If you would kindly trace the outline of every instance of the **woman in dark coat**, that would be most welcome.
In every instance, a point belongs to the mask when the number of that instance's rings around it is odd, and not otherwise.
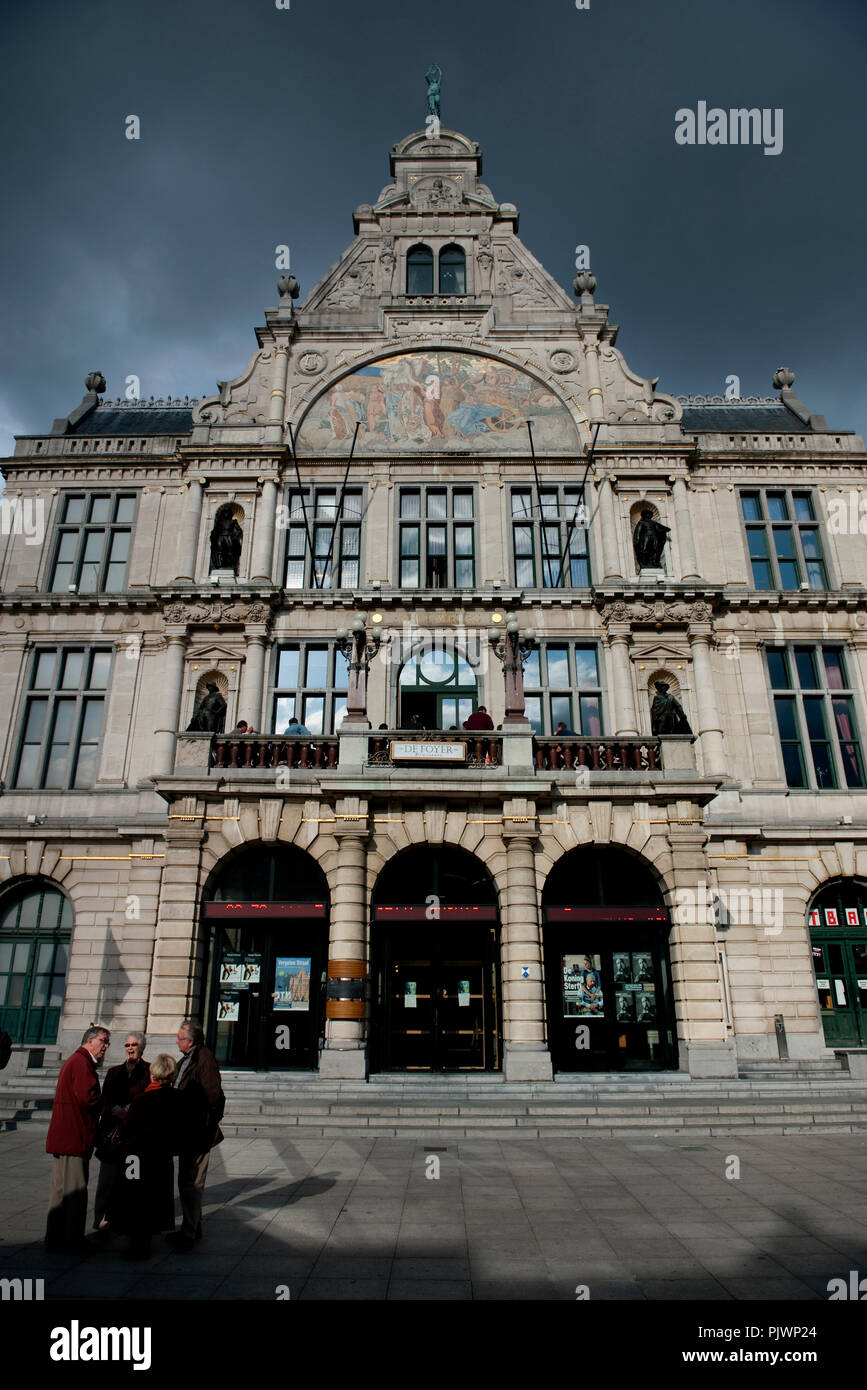
[[[160,1054],[150,1065],[151,1084],[131,1104],[123,1137],[123,1155],[108,1212],[112,1229],[130,1236],[130,1247],[124,1258],[139,1259],[149,1257],[151,1238],[154,1233],[174,1229],[174,1172],[173,1157],[182,1141],[179,1093],[172,1087],[177,1065],[168,1054]]]

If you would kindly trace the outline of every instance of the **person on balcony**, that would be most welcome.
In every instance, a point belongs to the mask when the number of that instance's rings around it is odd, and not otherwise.
[[[293,716],[283,733],[282,737],[287,738],[310,737],[310,730]]]
[[[576,737],[576,731],[566,725],[565,721],[559,721],[555,730],[555,737]]]
[[[466,730],[482,730],[486,731],[494,729],[494,725],[492,720],[487,711],[485,706],[480,705],[477,710],[464,722],[463,727]]]

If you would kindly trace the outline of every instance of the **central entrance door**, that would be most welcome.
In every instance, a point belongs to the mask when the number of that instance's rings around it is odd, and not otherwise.
[[[498,961],[498,920],[494,888],[484,867],[472,856],[456,849],[423,847],[400,854],[385,869],[374,892],[372,938],[373,992],[371,1026],[371,1060],[372,1070],[479,1071],[499,1069],[501,1056]]]
[[[808,915],[813,963],[825,1044],[830,1047],[867,1047],[867,885],[858,880],[844,880],[828,885],[816,897]]]
[[[445,924],[434,921],[422,927],[412,919],[413,909],[392,905],[383,923],[380,909],[375,910],[379,951],[375,970],[376,1008],[381,1017],[378,1063],[383,1070],[459,1071],[495,1069],[499,1063],[497,1028],[496,934],[494,909],[452,908]],[[490,922],[477,921],[481,911]],[[474,911],[475,920],[466,919]]]

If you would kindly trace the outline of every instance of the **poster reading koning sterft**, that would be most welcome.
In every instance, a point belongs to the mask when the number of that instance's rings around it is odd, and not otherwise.
[[[311,958],[284,958],[277,957],[275,966],[274,1011],[309,1011]]]

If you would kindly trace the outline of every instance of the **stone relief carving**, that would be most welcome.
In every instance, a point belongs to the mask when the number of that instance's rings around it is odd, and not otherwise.
[[[166,623],[174,625],[187,624],[223,623],[259,625],[266,622],[271,614],[267,604],[259,602],[233,602],[229,600],[214,600],[205,602],[172,602],[166,607],[164,615]]]
[[[550,369],[560,374],[566,374],[574,371],[577,366],[577,359],[573,353],[564,349],[559,349],[550,353],[548,357],[548,364]]]
[[[300,356],[297,363],[298,370],[307,375],[317,375],[325,371],[327,364],[327,359],[324,353],[316,351],[305,351]]]
[[[450,180],[438,177],[419,179],[412,187],[411,200],[414,206],[436,208],[453,206],[461,202],[463,198],[462,190]]]
[[[600,379],[606,405],[606,418],[614,422],[644,420],[655,423],[664,423],[681,418],[682,408],[673,397],[655,393],[656,379],[643,379],[629,370],[621,353],[610,345],[601,345],[599,352]]]
[[[513,259],[505,259],[501,257],[499,263],[499,272],[497,282],[497,289],[500,294],[513,296],[513,308],[529,307],[536,304],[549,303],[551,298],[547,290],[522,266]]]
[[[697,601],[692,603],[678,602],[671,603],[660,600],[651,602],[615,600],[614,602],[604,604],[600,612],[605,622],[658,623],[706,623],[711,621],[712,613],[710,605],[702,601]]]
[[[494,261],[494,251],[491,236],[487,233],[481,233],[478,239],[478,248],[476,254],[477,276],[477,288],[480,293],[490,293]]]
[[[371,249],[369,254],[358,260],[346,271],[323,301],[323,308],[360,309],[362,296],[368,296],[374,293],[374,253]]]

